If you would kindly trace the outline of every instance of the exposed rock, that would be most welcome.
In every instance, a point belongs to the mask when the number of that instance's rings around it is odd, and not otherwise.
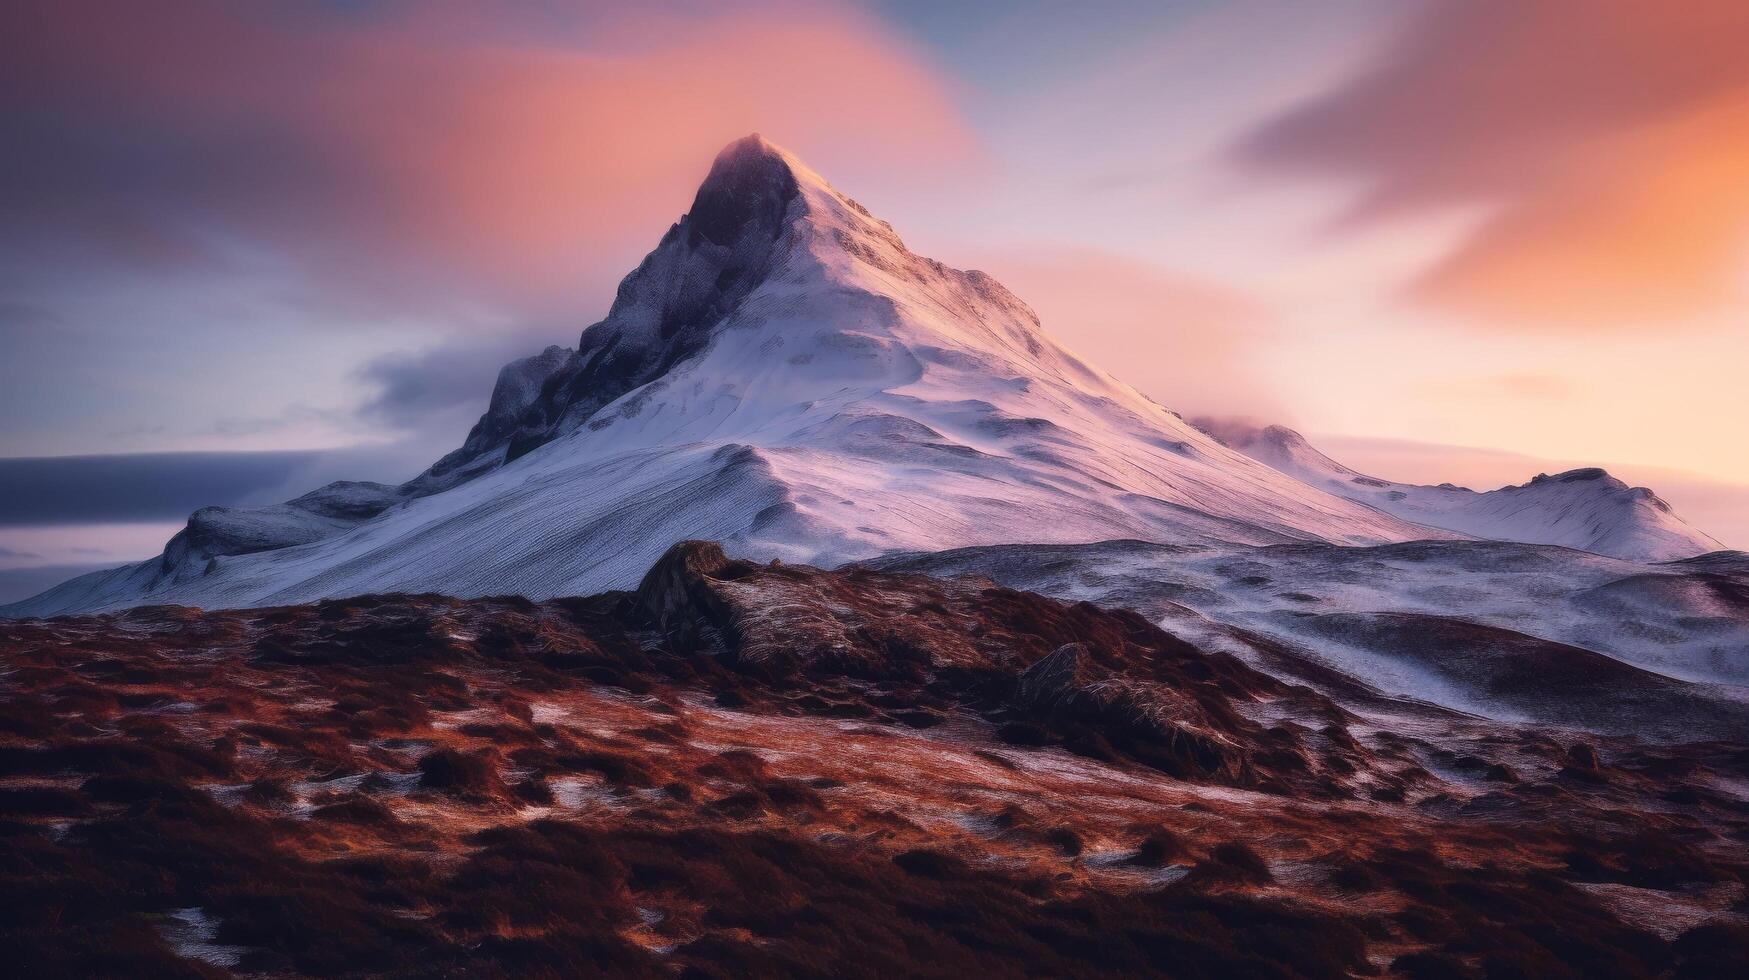
[[[1067,707],[1078,694],[1105,677],[1105,672],[1096,670],[1088,661],[1085,644],[1072,643],[1063,645],[1022,672],[1016,687],[1015,702],[1022,707],[1047,709],[1055,707]]]
[[[1246,754],[1218,733],[1218,726],[1198,700],[1157,682],[1115,676],[1093,662],[1084,643],[1066,644],[1022,673],[1016,686],[1016,704],[1034,715],[1075,725],[1089,724],[1111,735],[1150,743],[1150,762],[1176,775],[1213,777],[1236,782],[1247,779]]]
[[[1600,768],[1600,762],[1595,748],[1586,742],[1575,742],[1568,747],[1566,755],[1567,764],[1581,770],[1595,771]]]
[[[713,578],[732,566],[719,544],[700,541],[682,541],[670,548],[646,574],[635,593],[635,601],[640,614],[664,634],[664,639],[684,649],[696,649],[713,641],[730,623],[731,613],[713,585]]]
[[[574,350],[553,344],[538,354],[511,362],[500,370],[486,411],[472,428],[462,446],[445,456],[411,483],[419,492],[430,492],[456,484],[504,461],[506,449],[523,417],[541,398],[549,380],[570,363],[575,354]]]

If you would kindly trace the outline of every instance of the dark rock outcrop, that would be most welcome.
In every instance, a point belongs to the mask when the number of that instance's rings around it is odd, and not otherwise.
[[[1021,673],[1016,686],[1015,703],[1033,717],[1075,728],[1086,725],[1108,741],[1117,741],[1165,772],[1185,778],[1213,778],[1238,784],[1249,780],[1247,757],[1239,745],[1220,734],[1220,723],[1198,700],[1162,683],[1117,676],[1095,664],[1085,644],[1073,643],[1062,646]]]
[[[682,649],[691,650],[722,642],[723,631],[731,626],[732,613],[727,604],[712,586],[717,577],[732,565],[720,546],[714,542],[684,541],[672,546],[646,574],[635,593],[635,604],[639,615],[657,629],[665,640]]]

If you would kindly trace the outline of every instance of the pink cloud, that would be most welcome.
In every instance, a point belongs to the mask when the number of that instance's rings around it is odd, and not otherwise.
[[[150,5],[66,1],[9,14],[6,84],[36,121],[29,206],[75,213],[136,253],[144,244],[175,255],[172,228],[182,222],[261,242],[286,253],[308,274],[366,296],[469,292],[534,308],[570,308],[581,293],[599,293],[674,219],[719,146],[754,129],[851,173],[966,166],[980,153],[942,81],[899,41],[855,11],[835,5],[704,5],[689,19],[596,4],[552,24],[528,20],[529,6],[449,3],[398,5],[353,12],[285,5],[174,0]]]

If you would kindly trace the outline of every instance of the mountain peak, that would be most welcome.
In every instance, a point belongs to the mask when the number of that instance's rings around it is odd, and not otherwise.
[[[719,170],[740,166],[760,165],[788,167],[796,159],[789,152],[755,132],[728,143],[718,154],[712,168],[713,174]]]
[[[811,174],[790,154],[756,133],[730,143],[718,154],[707,177],[700,186],[688,214],[688,229],[696,244],[700,238],[725,247],[732,247],[752,231],[770,240],[779,236],[789,205],[800,192],[798,174]]]

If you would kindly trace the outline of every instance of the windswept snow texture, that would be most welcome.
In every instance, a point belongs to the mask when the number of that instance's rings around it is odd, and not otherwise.
[[[1576,469],[1554,475],[1540,474],[1525,484],[1481,492],[1449,484],[1428,486],[1391,482],[1357,473],[1314,448],[1298,432],[1279,425],[1261,426],[1234,419],[1197,419],[1195,423],[1224,444],[1312,486],[1377,508],[1411,522],[1491,539],[1566,546],[1618,558],[1663,562],[1723,550],[1723,545],[1679,518],[1667,503],[1645,487],[1631,487],[1599,468]]]
[[[830,565],[892,552],[1020,541],[1083,542],[1120,537],[1264,544],[1310,541],[1361,545],[1455,535],[1429,529],[1319,490],[1226,447],[1131,388],[1074,357],[1043,332],[1034,313],[995,280],[913,255],[890,228],[784,152],[754,135],[729,146],[716,161],[691,209],[623,283],[606,319],[584,331],[575,352],[556,347],[505,368],[488,410],[463,447],[402,488],[374,488],[353,512],[335,518],[291,506],[226,515],[202,547],[169,549],[162,558],[83,577],[0,612],[19,617],[169,602],[214,607],[291,603],[366,592],[431,591],[463,596],[585,594],[629,585],[673,541],[689,538],[719,540],[735,555]]]

